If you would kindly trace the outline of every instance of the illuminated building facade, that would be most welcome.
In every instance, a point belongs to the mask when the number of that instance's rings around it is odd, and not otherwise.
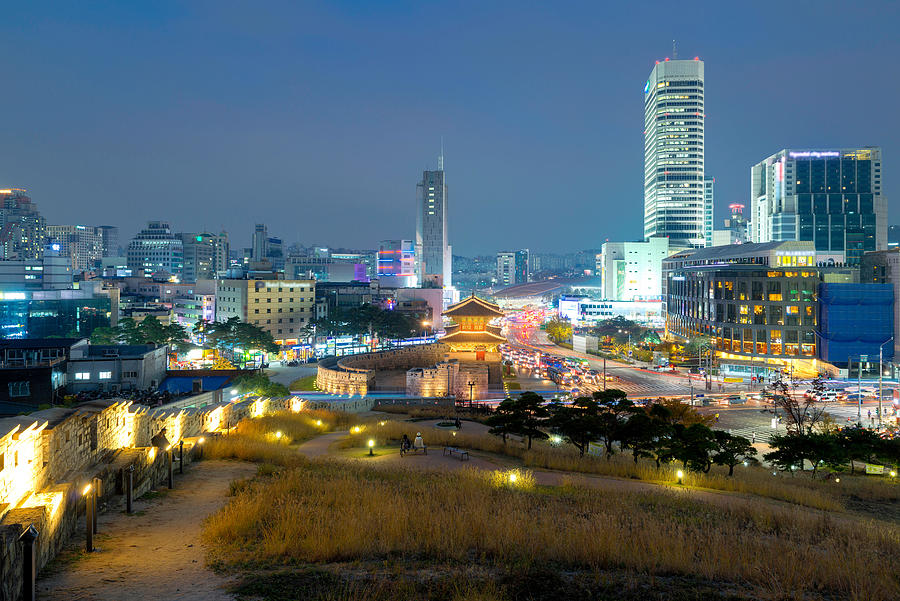
[[[607,242],[603,244],[601,254],[598,262],[601,276],[601,297],[606,300],[624,301],[647,300],[658,300],[662,294],[662,261],[671,254],[669,243],[670,239],[663,237],[651,237],[647,241],[625,242]]]
[[[219,273],[226,271],[228,267],[228,261],[229,243],[227,233],[223,232],[217,235],[209,233],[183,233],[179,235],[183,246],[183,270],[182,281],[187,282],[195,282],[201,279],[215,279]]]
[[[44,249],[46,233],[46,220],[42,217],[24,189],[1,189],[0,194],[0,259],[11,260],[39,259]]]
[[[451,352],[475,352],[477,360],[483,360],[486,353],[496,353],[499,345],[507,340],[501,335],[499,327],[490,325],[490,321],[505,316],[498,306],[473,295],[443,311],[443,315],[451,319],[453,323],[445,328],[446,334],[439,341],[450,346]]]
[[[183,244],[181,238],[172,233],[168,223],[159,221],[151,221],[130,243],[127,250],[127,264],[134,275],[148,277],[155,273],[165,273],[176,276],[182,276],[184,259]]]
[[[706,187],[704,169],[704,62],[699,60],[667,60],[656,62],[644,87],[645,126],[644,131],[644,237],[648,239],[655,236],[668,237],[673,248],[702,247],[709,245],[706,236]]]
[[[709,337],[725,371],[749,377],[762,375],[791,366],[798,375],[818,374],[818,292],[821,282],[852,283],[855,270],[848,268],[830,268],[821,266],[812,242],[786,241],[713,247],[696,250],[685,250],[669,257],[663,263],[665,326],[668,335],[679,340],[687,340],[697,336]]]
[[[47,236],[48,242],[60,244],[60,255],[68,257],[71,268],[76,272],[82,272],[94,268],[103,257],[103,231],[98,227],[79,225],[48,225],[47,230]]]
[[[705,246],[709,246],[713,245],[714,199],[715,178],[706,174],[704,177],[704,234]]]
[[[217,321],[226,321],[233,316],[251,323],[269,332],[279,345],[296,344],[298,340],[305,338],[305,328],[314,318],[315,296],[315,280],[251,279],[225,279],[217,281],[215,310]]]
[[[415,247],[412,240],[384,240],[379,243],[377,275],[381,284],[387,287],[408,288],[417,287],[416,262]]]
[[[843,255],[848,264],[858,265],[864,252],[887,249],[887,202],[882,193],[882,164],[880,147],[868,147],[853,149],[829,150],[810,150],[784,149],[751,167],[751,193],[750,242],[763,242],[789,240],[812,241],[817,251]]]

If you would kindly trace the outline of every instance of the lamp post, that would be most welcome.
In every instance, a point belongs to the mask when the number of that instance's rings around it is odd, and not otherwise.
[[[429,321],[425,320],[421,322],[421,323],[423,327],[423,334],[426,339],[428,335],[428,328],[431,324]]]
[[[878,411],[878,422],[879,430],[882,426],[883,402],[883,349],[884,345],[894,340],[893,336],[880,345],[879,352],[879,388]]]

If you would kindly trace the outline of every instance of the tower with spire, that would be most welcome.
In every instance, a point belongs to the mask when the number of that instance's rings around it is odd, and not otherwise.
[[[448,214],[448,191],[444,169],[443,139],[441,137],[441,149],[436,170],[425,170],[417,188],[416,271],[420,286],[448,288],[452,286],[452,249],[449,242],[447,218]]]

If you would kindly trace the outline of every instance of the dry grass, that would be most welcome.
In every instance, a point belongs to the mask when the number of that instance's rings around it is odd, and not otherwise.
[[[449,565],[507,566],[552,565],[564,570],[627,570],[643,578],[675,574],[727,585],[751,586],[753,598],[839,598],[874,601],[900,598],[900,528],[859,520],[836,520],[824,514],[794,507],[739,503],[710,505],[672,491],[646,492],[605,491],[571,484],[558,488],[528,490],[508,485],[498,486],[490,472],[468,469],[451,472],[416,472],[401,468],[391,471],[356,463],[318,461],[251,483],[206,522],[204,535],[219,565],[269,567],[327,562],[397,560]]]
[[[304,441],[331,430],[345,428],[352,420],[352,416],[346,413],[321,410],[295,412],[287,412],[250,419],[243,420],[230,433],[213,438],[205,443],[204,456],[211,459],[235,459],[283,466],[300,465],[304,460],[291,445]]]
[[[526,467],[584,473],[662,483],[674,483],[677,465],[667,465],[658,470],[654,462],[647,460],[634,462],[630,454],[618,454],[609,459],[591,456],[582,457],[570,447],[564,445],[559,447],[547,443],[535,442],[530,452],[519,440],[509,439],[505,446],[501,437],[426,427],[420,424],[388,421],[360,423],[360,432],[351,432],[349,437],[340,443],[341,448],[363,447],[369,438],[375,438],[379,444],[397,444],[403,434],[413,438],[417,432],[422,432],[427,445],[436,447],[449,445],[509,456],[521,460]],[[761,496],[817,509],[837,511],[844,508],[844,497],[858,497],[867,501],[894,502],[900,499],[900,486],[894,482],[863,476],[842,475],[840,484],[811,478],[808,474],[789,475],[781,473],[773,477],[772,471],[761,467],[738,465],[734,477],[728,477],[726,468],[714,466],[708,474],[685,472],[685,484],[695,487]]]

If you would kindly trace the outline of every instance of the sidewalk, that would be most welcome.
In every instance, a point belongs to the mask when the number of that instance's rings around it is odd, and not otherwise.
[[[226,502],[229,485],[233,480],[250,476],[256,472],[256,465],[227,461],[202,461],[192,465],[184,476],[176,476],[175,489],[169,492],[164,485],[156,487],[163,495],[155,499],[135,501],[133,516],[114,509],[99,515],[99,533],[95,538],[95,546],[100,549],[88,555],[83,553],[84,530],[82,526],[72,539],[72,545],[44,570],[37,581],[37,599],[42,600],[65,599],[69,601],[175,601],[230,601],[235,598],[225,590],[230,580],[212,572],[205,566],[205,550],[200,541],[203,520]]]

